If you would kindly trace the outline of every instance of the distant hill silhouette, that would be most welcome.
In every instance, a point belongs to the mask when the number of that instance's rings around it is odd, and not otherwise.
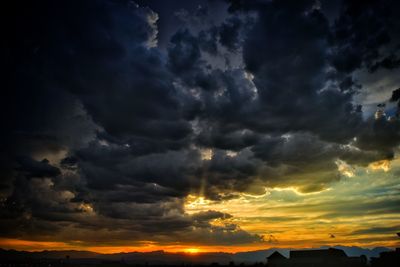
[[[233,262],[238,264],[243,263],[249,264],[257,262],[265,262],[266,258],[276,251],[288,258],[290,249],[272,248],[271,249],[233,253],[227,253],[221,252],[193,254],[181,253],[170,253],[162,251],[144,252],[134,252],[124,253],[104,254],[87,251],[78,251],[74,250],[62,251],[51,251],[31,252],[0,249],[0,261],[15,260],[19,261],[29,259],[65,259],[68,255],[70,263],[99,263],[103,261],[123,261],[129,263],[157,265],[155,264],[178,264],[187,263],[208,264],[212,263],[227,264]],[[380,252],[390,251],[390,248],[382,247],[371,249],[357,247],[335,246],[334,248],[342,249],[349,256],[359,256],[364,255],[368,257],[378,257]]]

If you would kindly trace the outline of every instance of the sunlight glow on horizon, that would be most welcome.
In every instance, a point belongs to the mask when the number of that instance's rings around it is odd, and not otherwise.
[[[0,239],[0,247],[7,249],[13,249],[30,251],[53,250],[85,250],[102,253],[166,251],[164,252],[196,254],[207,252],[237,252],[266,249],[273,247],[286,248],[314,248],[327,245],[331,246],[339,244],[347,246],[373,247],[378,246],[394,247],[399,246],[398,238],[392,233],[369,233],[368,229],[398,225],[400,217],[396,212],[372,213],[368,209],[375,206],[390,210],[386,205],[392,205],[400,201],[400,196],[395,194],[400,188],[397,177],[392,173],[400,170],[400,159],[396,158],[390,164],[390,169],[386,169],[388,163],[383,161],[366,167],[354,167],[342,162],[338,165],[338,170],[343,176],[340,180],[333,183],[326,189],[317,192],[303,193],[296,188],[291,186],[285,187],[265,188],[264,194],[256,195],[244,193],[235,198],[219,201],[214,201],[202,196],[191,194],[187,196],[184,205],[185,212],[189,215],[209,211],[219,211],[233,216],[215,219],[210,221],[211,225],[222,227],[226,225],[233,224],[250,233],[264,236],[264,242],[241,245],[227,245],[192,243],[171,244],[153,241],[136,242],[133,246],[127,243],[121,244],[102,244],[96,245],[79,241],[58,241],[9,239],[5,238]],[[89,217],[94,208],[88,204],[80,207]],[[353,175],[349,176],[346,172],[350,167]],[[330,232],[336,237],[331,239]]]

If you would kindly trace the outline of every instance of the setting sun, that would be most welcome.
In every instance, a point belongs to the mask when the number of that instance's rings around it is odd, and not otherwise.
[[[200,252],[200,249],[196,248],[188,248],[184,250],[185,253],[194,254],[196,254]]]

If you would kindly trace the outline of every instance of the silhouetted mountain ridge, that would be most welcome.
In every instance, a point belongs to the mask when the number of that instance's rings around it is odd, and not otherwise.
[[[278,251],[284,256],[288,257],[289,251],[295,249],[287,248],[271,248],[269,249],[235,253],[217,252],[213,252],[193,254],[185,253],[174,253],[166,252],[162,250],[149,252],[125,252],[109,254],[104,254],[88,251],[66,250],[46,250],[38,252],[32,252],[0,249],[0,259],[7,259],[17,260],[28,259],[65,259],[69,256],[69,261],[74,262],[90,262],[94,263],[104,261],[122,261],[130,263],[169,264],[178,264],[186,262],[197,263],[208,263],[217,262],[221,264],[226,264],[232,261],[236,263],[244,263],[265,262],[266,257],[270,256],[273,252]],[[334,246],[334,248],[343,249],[348,256],[357,256],[364,255],[369,258],[379,256],[380,252],[392,250],[385,247],[378,247],[371,249],[352,246],[353,247],[341,246]],[[325,246],[323,248],[329,248]]]

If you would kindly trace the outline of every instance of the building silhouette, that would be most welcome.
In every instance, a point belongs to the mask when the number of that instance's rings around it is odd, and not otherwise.
[[[283,256],[283,255],[276,251],[266,259],[268,260],[267,265],[269,267],[334,267],[338,266],[343,267],[362,267],[367,266],[367,260],[366,256],[354,257],[348,257],[344,251],[340,249],[330,248],[329,249],[307,250],[300,250],[290,251],[289,259]]]
[[[288,259],[281,254],[277,251],[276,251],[273,253],[268,257],[267,256],[268,267],[275,267],[284,266],[287,262]]]
[[[375,257],[371,258],[371,267],[390,267],[399,266],[400,264],[400,248],[396,248],[396,250],[394,251],[382,252],[380,253],[380,257]]]

